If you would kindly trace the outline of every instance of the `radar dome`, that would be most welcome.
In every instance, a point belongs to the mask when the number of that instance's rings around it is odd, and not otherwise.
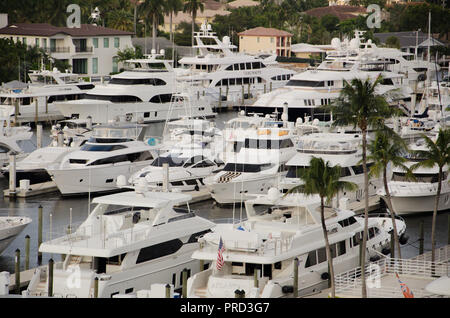
[[[268,199],[271,201],[275,201],[279,198],[280,194],[279,190],[276,188],[273,187],[268,190]]]
[[[127,185],[127,180],[125,175],[119,175],[117,178],[116,184],[118,187],[122,187]]]
[[[339,38],[333,38],[331,41],[331,46],[336,49],[339,49],[341,44],[341,42]]]
[[[359,48],[360,43],[359,39],[355,38],[353,38],[350,42],[350,48],[355,50]]]
[[[230,37],[228,36],[224,36],[222,42],[223,40],[223,43],[228,45],[229,43],[230,45]]]

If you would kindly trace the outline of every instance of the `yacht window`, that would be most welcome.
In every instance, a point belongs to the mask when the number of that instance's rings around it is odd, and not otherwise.
[[[69,159],[69,163],[72,164],[85,164],[89,161],[85,159],[71,159],[73,158]]]
[[[157,158],[152,162],[151,166],[158,167],[162,167],[164,163],[166,163],[171,167],[180,167],[189,159],[187,158],[183,158],[176,155],[170,155],[168,156],[161,156]]]
[[[245,139],[244,147],[246,148],[253,149],[277,149],[284,148],[293,147],[293,143],[290,139],[282,140],[259,139],[258,139]]]
[[[360,232],[356,234],[353,237],[353,246],[358,246],[362,240],[362,232]]]
[[[163,86],[168,84],[163,80],[158,78],[150,78],[138,79],[118,78],[112,78],[108,83],[108,84],[123,85],[144,85]]]
[[[124,154],[126,155],[120,155],[107,158],[100,159],[93,162],[88,165],[90,166],[95,166],[100,165],[113,164],[117,163],[130,161],[128,155]]]
[[[310,87],[323,87],[325,86],[325,82],[323,81],[318,81],[300,80],[296,80],[292,79],[294,80],[289,80],[286,86],[291,86]]]
[[[207,230],[193,234],[190,237],[187,243],[194,243],[198,242],[198,238],[202,237],[205,234],[211,232],[211,230],[207,229],[209,230]]]
[[[252,62],[252,68],[255,69],[260,69],[261,67],[261,62]]]
[[[344,177],[349,176],[351,175],[350,171],[348,167],[342,167],[341,170],[341,175],[339,176]]]
[[[369,235],[369,239],[373,238],[374,236],[375,238],[375,231],[373,227],[371,227],[371,229],[370,227],[368,231]]]
[[[173,239],[175,240],[168,241],[151,246],[141,249],[137,259],[136,264],[138,264],[176,253],[183,245],[182,241],[178,239]]]
[[[240,63],[240,70],[245,70],[246,68],[245,67],[245,63]]]
[[[429,183],[437,183],[438,181],[438,173],[432,174],[424,174],[414,173],[415,178],[414,182]],[[406,173],[402,172],[393,172],[393,176],[391,180],[396,181],[410,182],[414,180],[412,180],[407,178]],[[447,174],[445,171],[442,178],[443,180],[447,178]]]
[[[115,95],[111,96],[107,95],[103,95],[85,94],[82,99],[109,101],[115,103],[139,102],[143,102],[142,101],[139,97],[128,95]]]
[[[307,168],[306,166],[290,166],[288,172],[286,176],[288,178],[298,178],[300,177],[299,170],[303,170]]]
[[[204,158],[203,156],[194,156],[196,157],[192,157],[188,160],[186,160],[184,167],[189,167],[205,159]]]
[[[107,152],[114,151],[127,148],[126,146],[122,145],[100,145],[87,143],[81,147],[80,150],[84,151],[88,151]]]
[[[385,78],[381,81],[381,85],[394,85],[393,81],[391,81],[393,80],[389,78]]]
[[[335,258],[337,255],[336,244],[330,244],[330,249],[332,258]]]
[[[250,164],[232,163],[227,163],[223,169],[223,171],[232,172],[239,172],[256,173],[261,171],[261,165],[259,164]]]
[[[175,186],[184,186],[183,182],[181,181],[174,181],[170,183],[172,184],[170,185]]]
[[[159,94],[161,95],[156,95],[152,97],[149,101],[149,102],[154,103],[168,103],[170,102],[172,98],[172,94]]]
[[[316,265],[317,263],[317,254],[315,249],[314,251],[310,251],[308,254],[308,256],[305,264],[305,268]]]
[[[225,70],[230,71],[234,70],[233,69],[233,65],[229,65],[229,66],[225,68]]]
[[[239,71],[239,64],[234,64],[234,71]]]
[[[133,141],[133,139],[129,138],[98,138],[90,137],[88,141],[90,143],[104,144],[109,143],[107,144],[118,143],[122,143],[130,141]],[[122,146],[122,147],[126,148],[126,146]]]
[[[327,259],[326,255],[326,251],[325,247],[318,249],[318,263],[321,263],[326,261]]]
[[[344,241],[340,241],[338,244],[338,256],[340,256],[346,253],[346,242]]]
[[[214,162],[213,164],[210,160],[205,160],[195,165],[193,168],[201,168],[210,167],[214,166]]]
[[[236,78],[236,85],[242,85],[242,78]]]
[[[0,153],[7,153],[11,150],[5,146],[1,145],[0,146]]]
[[[252,63],[246,63],[246,70],[251,70],[252,68]]]

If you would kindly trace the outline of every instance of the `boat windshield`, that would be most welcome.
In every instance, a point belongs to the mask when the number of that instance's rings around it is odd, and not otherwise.
[[[184,165],[184,164],[189,158],[182,157],[181,158],[179,154],[170,154],[172,155],[165,156],[161,156],[157,158],[152,162],[151,166],[157,167],[161,167],[166,163],[171,167],[180,167]]]
[[[267,169],[271,167],[271,164],[252,164],[232,163],[227,163],[223,169],[223,171],[232,172],[256,173]]]
[[[99,128],[94,128],[93,135],[94,138],[104,138],[127,139],[135,139],[139,134],[142,129],[141,127],[121,127],[123,128],[115,127],[97,127]]]

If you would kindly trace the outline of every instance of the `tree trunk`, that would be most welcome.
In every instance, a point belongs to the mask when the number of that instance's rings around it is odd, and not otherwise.
[[[324,207],[324,199],[325,198],[321,197],[321,220],[323,233],[325,242],[326,252],[328,262],[330,279],[331,283],[331,297],[335,299],[335,288],[334,275],[333,260],[329,243],[328,234],[325,222]]]
[[[192,36],[191,34],[192,48],[194,45],[194,35],[195,25],[195,21],[196,15],[194,11],[192,14]]]
[[[438,187],[435,200],[435,204],[434,208],[432,221],[431,238],[432,245],[431,248],[432,248],[431,255],[431,261],[434,262],[435,260],[435,247],[436,243],[435,238],[435,232],[436,220],[439,202],[441,192],[442,174],[442,168],[440,165],[439,169],[438,182]]]
[[[135,4],[134,11],[134,36],[137,37],[137,4]]]
[[[391,218],[393,225],[394,236],[395,244],[397,247],[398,251],[397,258],[401,259],[401,250],[399,242],[398,233],[396,224],[395,219],[395,213],[392,206],[391,198],[388,186],[387,180],[387,176],[386,165],[383,170],[383,181],[385,189],[386,195],[386,202],[388,206],[390,213]]]
[[[156,51],[156,30],[157,26],[156,15],[155,13],[153,17],[152,30],[152,49],[155,49]]]
[[[363,146],[362,155],[364,178],[365,203],[364,208],[364,229],[362,242],[361,259],[361,272],[362,294],[362,298],[367,298],[366,280],[365,269],[366,254],[366,250],[368,231],[368,218],[369,196],[368,198],[369,181],[367,167],[367,158],[366,154],[367,144],[367,128],[363,126],[362,131],[362,148]]]
[[[173,38],[173,31],[172,26],[173,28],[173,21],[172,23],[173,17],[173,13],[171,10],[170,15],[170,41],[172,44]]]

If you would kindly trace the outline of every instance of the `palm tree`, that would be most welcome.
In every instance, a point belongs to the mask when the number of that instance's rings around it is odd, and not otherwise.
[[[145,0],[142,4],[142,10],[144,14],[144,19],[149,17],[152,24],[152,49],[156,49],[156,42],[157,28],[160,23],[164,20],[164,12],[166,12],[166,8],[167,2],[164,0]]]
[[[195,21],[197,14],[198,11],[203,12],[204,10],[204,5],[201,0],[186,0],[185,4],[184,5],[183,12],[187,13],[186,12],[191,14],[192,18],[192,46],[194,46],[194,37]]]
[[[173,14],[177,15],[179,11],[181,11],[183,8],[183,0],[167,0],[167,9],[169,13],[170,21],[170,42],[174,41],[173,40]]]
[[[367,159],[373,162],[373,165],[370,167],[369,176],[380,176],[382,173],[385,193],[385,200],[390,212],[393,225],[394,240],[398,250],[398,258],[401,258],[401,253],[395,217],[395,212],[392,206],[391,198],[387,178],[387,168],[389,163],[391,163],[392,167],[398,167],[405,171],[407,176],[413,178],[411,170],[405,164],[408,160],[403,156],[407,150],[406,142],[393,131],[378,131],[375,136],[375,137],[368,145],[367,150],[368,152]]]
[[[335,289],[334,276],[333,259],[328,238],[328,233],[325,222],[325,202],[330,203],[333,198],[342,190],[356,191],[357,187],[356,184],[345,181],[340,181],[341,169],[340,165],[331,166],[321,158],[311,157],[309,168],[299,169],[298,174],[304,183],[289,190],[287,193],[298,192],[302,192],[308,195],[318,194],[320,198],[320,204],[321,222],[326,248],[326,252],[329,268],[329,272],[331,284],[332,297],[335,298]]]
[[[411,169],[415,169],[419,167],[434,168],[432,167],[438,166],[439,170],[438,179],[438,186],[435,201],[432,220],[432,229],[431,233],[432,241],[432,263],[435,259],[435,247],[436,243],[435,238],[435,230],[437,213],[441,191],[443,171],[444,167],[450,165],[450,129],[440,129],[435,143],[429,136],[423,135],[427,150],[417,150],[413,152],[422,160],[412,166]]]
[[[385,127],[384,123],[386,119],[399,112],[388,104],[385,97],[376,93],[376,89],[382,79],[379,75],[375,81],[371,81],[368,77],[366,80],[354,79],[349,83],[345,81],[344,86],[338,98],[331,104],[324,107],[324,109],[332,113],[334,118],[333,126],[348,126],[350,125],[354,128],[358,127],[362,133],[362,157],[364,176],[364,193],[365,191],[364,210],[365,219],[364,226],[364,234],[362,242],[361,259],[364,263],[366,259],[366,246],[368,233],[369,185],[369,179],[367,165],[367,135],[369,128],[384,129]],[[365,275],[365,271],[361,269],[362,291],[362,297],[366,299],[367,293]]]
[[[111,11],[109,15],[107,16],[109,17],[108,21],[109,26],[117,30],[126,31],[131,31],[133,27],[133,16],[130,11],[129,11],[125,9],[121,9],[119,10]]]

